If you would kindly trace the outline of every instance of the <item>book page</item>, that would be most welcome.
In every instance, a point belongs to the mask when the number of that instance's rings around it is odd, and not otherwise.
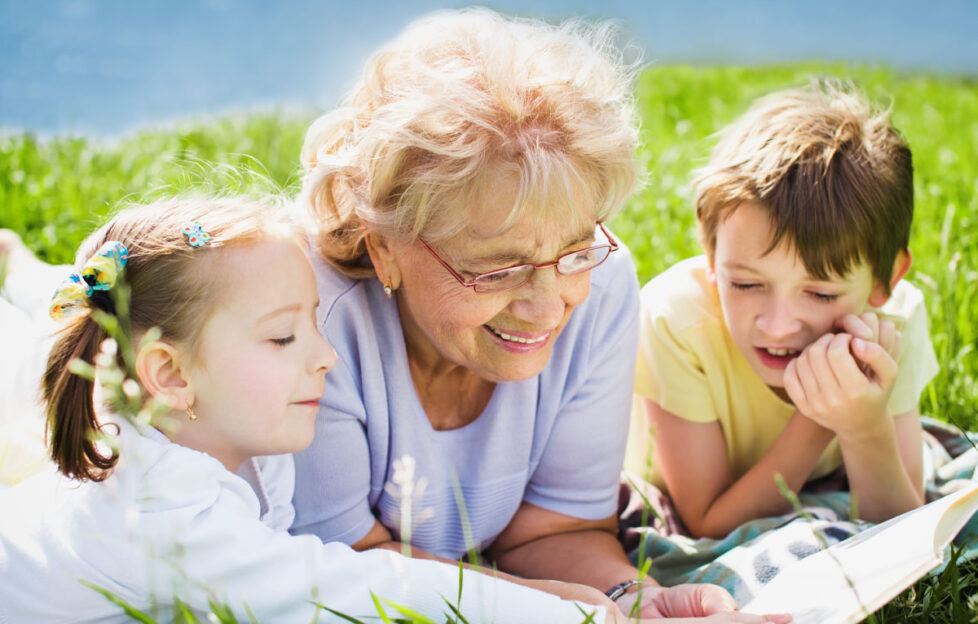
[[[752,600],[741,608],[742,612],[758,614],[788,612],[794,614],[794,623],[846,624],[858,622],[883,605],[916,580],[942,563],[944,548],[978,508],[978,485],[950,495],[873,527],[827,549],[804,559],[782,571]]]

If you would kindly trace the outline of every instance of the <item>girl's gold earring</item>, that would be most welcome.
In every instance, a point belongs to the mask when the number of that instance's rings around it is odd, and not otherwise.
[[[188,415],[188,419],[191,421],[196,421],[197,419],[197,415],[195,414],[190,406],[186,407],[186,411]]]
[[[392,298],[393,290],[390,280],[387,280],[384,284],[383,288],[384,292],[388,299]]]

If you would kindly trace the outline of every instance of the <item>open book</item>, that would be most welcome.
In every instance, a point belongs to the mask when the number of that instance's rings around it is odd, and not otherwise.
[[[794,617],[794,624],[849,624],[861,621],[918,579],[943,563],[945,548],[978,509],[978,483],[873,527],[785,568],[748,603],[740,608],[742,612],[758,614],[791,612]]]

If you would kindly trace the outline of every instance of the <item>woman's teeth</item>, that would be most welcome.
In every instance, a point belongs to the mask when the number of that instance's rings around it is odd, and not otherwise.
[[[525,344],[534,344],[546,340],[547,334],[538,338],[526,338],[510,335],[490,326],[487,326],[494,334],[507,341]]]
[[[773,349],[775,348],[766,348],[765,351],[772,356],[781,357],[796,354],[798,350],[786,348]]]

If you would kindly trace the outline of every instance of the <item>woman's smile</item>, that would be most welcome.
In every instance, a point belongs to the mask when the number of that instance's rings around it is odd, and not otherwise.
[[[544,347],[553,332],[551,331],[533,333],[514,331],[513,330],[505,331],[487,324],[484,326],[502,348],[514,353],[527,353],[536,351]]]

